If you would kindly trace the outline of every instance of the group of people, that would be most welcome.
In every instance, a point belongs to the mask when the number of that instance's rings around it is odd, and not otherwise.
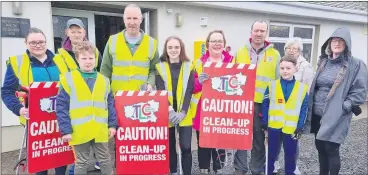
[[[211,159],[213,162],[212,171],[216,173],[224,166],[225,150],[220,148],[203,148],[199,145],[202,84],[211,77],[202,70],[205,62],[213,62],[257,64],[254,100],[253,143],[249,167],[252,174],[271,174],[277,172],[277,165],[282,144],[285,152],[285,174],[298,174],[297,164],[299,148],[298,140],[301,134],[310,132],[315,134],[315,145],[318,151],[320,170],[320,174],[338,174],[340,167],[339,148],[346,138],[353,113],[358,115],[361,111],[359,106],[364,103],[367,95],[367,69],[365,63],[353,57],[350,33],[347,28],[338,28],[323,45],[316,74],[309,62],[303,56],[303,45],[300,38],[292,38],[284,45],[285,56],[281,57],[271,43],[265,40],[269,27],[265,21],[255,21],[251,27],[251,37],[236,53],[235,58],[224,50],[227,41],[222,30],[214,30],[209,33],[206,40],[206,53],[201,57],[192,61],[186,54],[184,42],[177,36],[169,37],[165,40],[163,54],[159,56],[156,40],[140,30],[142,15],[140,8],[132,3],[124,9],[124,22],[126,29],[110,37],[107,43],[102,58],[94,45],[87,41],[83,23],[78,18],[67,21],[66,40],[56,55],[46,48],[46,38],[42,31],[31,27],[25,39],[27,49],[25,54],[10,57],[7,63],[7,69],[1,95],[5,104],[15,115],[20,116],[20,121],[24,126],[29,118],[27,108],[21,105],[15,94],[20,86],[28,86],[33,82],[43,82],[48,81],[61,82],[56,105],[56,114],[63,140],[72,145],[76,159],[75,164],[69,174],[86,174],[89,166],[89,154],[92,147],[102,174],[113,174],[113,168],[108,148],[108,139],[114,137],[118,126],[114,101],[114,93],[120,90],[150,91],[155,90],[167,90],[170,105],[168,111],[170,124],[169,133],[170,174],[178,174],[175,129],[179,128],[179,141],[181,152],[181,165],[184,174],[191,174],[192,166],[192,155],[191,151],[192,129],[197,130],[199,168],[201,173],[206,174],[210,172]],[[234,156],[235,174],[246,174],[248,171],[247,150],[237,150]],[[55,168],[57,175],[65,174],[66,166]],[[265,141],[268,137],[268,162],[266,162],[266,154]],[[36,174],[47,174],[47,170]]]

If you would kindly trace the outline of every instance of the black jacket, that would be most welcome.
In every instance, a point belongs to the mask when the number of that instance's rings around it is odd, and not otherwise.
[[[182,111],[177,111],[176,96],[176,95],[178,80],[180,72],[181,64],[183,63],[179,62],[181,63],[169,63],[170,71],[172,80],[173,100],[173,104],[171,104],[176,112],[180,112]],[[194,73],[195,72],[191,71],[188,81],[187,89],[186,89],[182,110],[183,111],[187,114],[188,110],[192,96],[194,87]],[[160,75],[156,75],[156,82],[155,82],[157,90],[166,90],[164,81]],[[179,87],[182,88],[184,87]]]

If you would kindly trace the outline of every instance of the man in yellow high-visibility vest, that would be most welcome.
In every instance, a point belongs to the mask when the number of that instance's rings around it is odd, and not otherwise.
[[[143,32],[145,31],[139,29],[143,19],[140,7],[134,4],[129,4],[124,11],[124,23],[126,28],[122,31],[110,37],[105,47],[100,72],[111,80],[111,87],[114,95],[119,90],[140,90],[141,87],[146,86],[148,91],[152,90],[152,89],[155,84],[155,65],[159,62],[159,58],[157,50],[157,41]]]
[[[261,126],[261,111],[262,102],[265,90],[267,88],[269,81],[279,79],[279,67],[280,55],[278,51],[274,49],[272,44],[265,40],[268,30],[268,24],[264,21],[255,21],[251,27],[251,37],[245,45],[237,51],[235,59],[233,61],[234,63],[257,64],[256,79],[256,84],[254,98],[254,107],[253,134],[253,144],[251,153],[250,168],[252,174],[263,174],[265,162],[265,147],[264,142],[265,136]],[[236,171],[236,174],[244,174],[248,172],[247,157],[247,150],[238,150],[234,157],[234,167]]]

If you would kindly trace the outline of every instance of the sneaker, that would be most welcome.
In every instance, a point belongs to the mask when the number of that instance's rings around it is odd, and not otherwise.
[[[100,169],[100,167],[99,162],[96,162],[95,167],[94,165],[95,169],[101,170]]]
[[[200,174],[209,174],[209,170],[207,169],[200,169]]]
[[[71,169],[69,171],[69,175],[74,175],[74,172],[75,164],[72,164]]]
[[[278,172],[280,169],[281,168],[280,165],[279,161],[275,161],[273,173],[278,173]]]
[[[294,174],[299,175],[301,175],[302,174],[299,169],[297,165],[296,168],[294,172]]]

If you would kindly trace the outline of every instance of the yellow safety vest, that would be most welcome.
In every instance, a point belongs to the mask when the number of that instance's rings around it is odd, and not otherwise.
[[[33,77],[32,69],[30,63],[30,58],[29,58],[27,53],[22,54],[24,55],[13,56],[9,57],[9,62],[12,68],[15,75],[19,80],[19,84],[22,86],[29,87],[30,84],[34,82]],[[26,120],[23,116],[19,116],[20,124],[24,125],[26,124]],[[20,103],[24,103],[24,99],[23,98],[19,98]],[[58,67],[58,68],[60,72],[60,68],[59,65],[55,65]]]
[[[150,66],[150,62],[153,58],[155,54],[157,45],[157,41],[146,34],[144,34],[143,38],[136,52],[132,55],[130,50],[126,43],[126,41],[123,32],[119,32],[118,34],[111,36],[108,42],[110,48],[109,52],[113,59],[112,62],[112,68],[111,87],[114,95],[116,91],[121,90],[127,91],[130,90],[139,90],[141,86],[147,82],[149,71]]]
[[[275,80],[277,76],[275,72],[280,57],[278,51],[271,47],[270,48],[266,48],[266,50],[262,58],[263,59],[258,60],[256,74],[256,82],[255,89],[254,102],[258,103],[262,103],[264,96],[265,91],[268,84],[270,80]],[[245,64],[249,64],[251,63],[249,47],[245,46],[244,47],[239,50],[238,49],[237,55],[235,59],[233,59],[233,62],[240,64],[240,63]]]
[[[202,92],[198,92],[198,93],[192,95],[192,98],[190,104],[190,110],[188,114],[190,118],[194,118],[196,115],[198,104],[202,94]],[[197,60],[193,62],[195,71],[197,72],[198,76],[203,72],[203,68],[202,64],[203,64],[201,60],[199,59],[197,59]]]
[[[191,70],[192,70],[192,67],[191,62],[184,62],[181,67],[178,80],[176,94],[177,107],[177,111],[180,112],[182,108],[184,101],[186,91]],[[169,63],[165,62],[162,62],[155,65],[160,75],[165,83],[165,88],[168,92],[168,98],[171,105],[173,105],[172,80],[170,70]],[[189,112],[191,109],[189,108],[187,112],[187,116],[179,123],[179,126],[191,126],[192,124],[192,118],[188,116]],[[173,126],[170,122],[169,127]]]
[[[60,82],[65,91],[69,94],[70,98],[70,107],[69,112],[73,131],[72,136],[72,141],[69,142],[69,145],[77,145],[82,144],[95,139],[95,142],[100,143],[108,142],[108,104],[107,102],[108,94],[110,91],[110,83],[108,78],[97,72],[97,76],[92,93],[87,84],[78,70],[74,70],[61,75],[60,76]]]
[[[305,96],[308,91],[308,86],[298,81],[296,81],[292,91],[286,103],[281,86],[280,79],[277,80],[270,82],[268,87],[270,92],[269,97],[270,102],[268,116],[269,114],[268,127],[276,129],[281,129],[282,127],[282,132],[286,134],[293,134],[296,130],[299,118],[301,107]]]
[[[59,68],[60,74],[63,74],[72,70],[74,70],[78,68],[78,66],[77,64],[72,57],[64,48],[60,48],[59,50],[58,48],[58,54],[55,55],[53,59],[55,63]],[[97,68],[99,56],[99,52],[96,48],[95,59],[96,57],[95,64]]]

